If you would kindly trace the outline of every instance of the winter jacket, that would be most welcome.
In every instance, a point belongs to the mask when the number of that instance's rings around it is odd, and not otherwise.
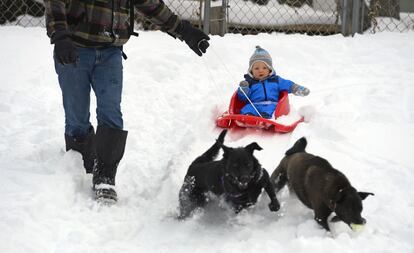
[[[84,47],[92,47],[121,46],[127,42],[132,32],[130,24],[133,12],[130,3],[134,4],[135,8],[152,22],[160,27],[164,31],[174,35],[177,27],[180,22],[179,18],[166,6],[162,0],[44,0],[46,15],[47,34],[51,39],[51,44],[63,37],[68,36],[72,38],[76,45]]]
[[[264,80],[260,81],[252,78],[250,75],[246,74],[245,79],[249,84],[249,86],[243,89],[243,90],[260,113],[263,117],[267,118],[271,118],[276,108],[279,97],[279,93],[282,91],[286,91],[291,94],[291,88],[294,83],[290,80],[284,79],[277,75],[273,74]],[[237,90],[238,99],[247,103],[241,110],[240,113],[243,114],[251,114],[257,116],[259,116],[256,111],[247,99],[243,92],[242,92],[240,88]]]

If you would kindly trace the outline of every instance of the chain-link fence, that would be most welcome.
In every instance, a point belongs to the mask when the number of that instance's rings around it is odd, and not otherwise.
[[[293,33],[298,32],[312,34],[329,34],[342,33],[346,35],[367,31],[373,32],[382,31],[395,31],[402,32],[414,29],[414,0],[210,0],[183,0],[178,2],[174,0],[164,0],[169,6],[186,18],[204,26],[209,26],[208,31],[214,34],[234,33],[253,34],[261,32],[278,32]],[[207,19],[211,21],[206,23]]]
[[[0,25],[9,24],[16,25],[20,25],[25,27],[32,26],[45,26],[44,13],[44,9],[43,2],[40,0],[39,1],[33,0],[0,0]]]
[[[367,31],[375,32],[380,31],[397,31],[402,32],[414,29],[414,0],[179,0],[163,0],[171,9],[184,19],[190,20],[194,24],[213,34],[235,33],[252,34],[263,32],[274,32],[320,34],[329,34],[342,33],[346,35]],[[26,26],[44,26],[44,8],[41,0],[0,0],[0,25],[8,24]],[[141,24],[141,29],[158,29],[143,18],[138,17],[137,21]]]

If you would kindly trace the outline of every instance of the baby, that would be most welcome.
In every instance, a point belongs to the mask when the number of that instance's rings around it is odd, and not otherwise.
[[[242,114],[258,116],[266,118],[271,118],[276,108],[279,98],[279,93],[283,90],[298,96],[306,96],[310,93],[309,89],[299,85],[289,80],[282,78],[276,74],[272,64],[272,59],[269,53],[258,45],[250,59],[249,64],[248,74],[244,75],[245,80],[241,81],[237,93],[239,100],[246,102],[246,105],[242,108],[240,113]]]

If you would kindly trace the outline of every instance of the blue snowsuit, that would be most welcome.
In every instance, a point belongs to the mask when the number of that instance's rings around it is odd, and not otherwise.
[[[274,73],[264,80],[260,81],[252,78],[249,74],[244,75],[245,79],[249,84],[249,87],[242,88],[250,100],[263,117],[267,118],[271,118],[276,108],[279,97],[279,93],[282,91],[286,91],[291,94],[291,88],[294,83],[290,80],[284,79]],[[257,116],[259,116],[256,111],[247,99],[241,90],[241,88],[238,88],[237,93],[239,100],[246,102],[246,105],[241,109],[240,114],[251,114]]]

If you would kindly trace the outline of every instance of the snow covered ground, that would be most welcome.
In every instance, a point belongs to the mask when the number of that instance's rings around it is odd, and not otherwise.
[[[124,63],[124,88],[123,107],[125,127],[129,132],[125,156],[120,165],[117,180],[119,203],[111,207],[102,207],[95,203],[91,194],[91,177],[84,174],[80,155],[74,152],[64,152],[64,122],[60,91],[52,60],[52,48],[43,28],[0,27],[0,72],[2,81],[0,87],[0,252],[57,252],[275,252],[310,253],[333,252],[414,252],[414,156],[414,33],[383,33],[345,38],[340,35],[326,37],[298,35],[264,34],[256,36],[227,35],[223,37],[213,37],[207,54],[200,59],[183,43],[159,32],[141,32],[138,39],[132,39],[124,48],[129,57]],[[332,224],[332,233],[326,232],[313,221],[313,214],[285,189],[277,195],[283,206],[276,214],[267,209],[268,199],[265,193],[255,207],[236,216],[228,209],[215,205],[183,222],[177,221],[178,192],[189,163],[212,144],[221,130],[215,127],[214,118],[226,109],[230,97],[247,68],[248,60],[256,45],[261,45],[272,54],[276,71],[281,75],[311,89],[309,97],[289,96],[293,109],[306,116],[307,122],[300,124],[292,134],[275,134],[248,130],[229,133],[225,143],[229,146],[244,146],[256,140],[264,149],[254,154],[271,174],[285,152],[299,137],[306,136],[308,140],[308,151],[327,158],[333,166],[345,173],[358,190],[376,193],[364,201],[363,215],[368,221],[363,231],[355,233],[340,223]],[[95,125],[95,115],[92,107],[92,118]]]

